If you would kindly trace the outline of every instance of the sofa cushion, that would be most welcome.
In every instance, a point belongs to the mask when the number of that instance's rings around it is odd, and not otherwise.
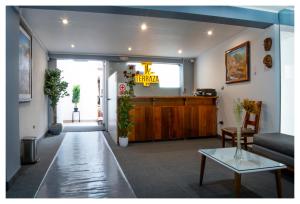
[[[278,133],[265,133],[261,134],[257,134],[254,136],[254,140],[253,143],[260,146],[271,149],[271,150],[279,152],[283,154],[290,155],[288,156],[294,157],[294,137],[289,135]]]
[[[263,156],[269,158],[273,160],[287,165],[287,166],[294,167],[294,157],[290,156],[286,154],[283,154],[279,152],[271,150],[272,149],[267,148],[254,144],[252,148],[253,152]]]

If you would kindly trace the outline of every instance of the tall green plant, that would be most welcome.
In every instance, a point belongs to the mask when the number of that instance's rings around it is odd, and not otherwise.
[[[118,113],[118,126],[120,133],[120,137],[127,137],[131,127],[132,127],[133,123],[131,120],[130,113],[129,113],[132,108],[133,110],[133,106],[131,102],[131,99],[129,91],[126,90],[124,94],[120,96],[119,100]]]
[[[76,104],[75,105],[75,108],[77,108],[77,104],[79,103],[80,99],[80,85],[74,85],[73,87],[72,94],[73,92],[72,97],[72,103]]]
[[[50,106],[52,107],[53,113],[53,123],[57,123],[57,119],[56,110],[57,104],[60,98],[62,98],[65,96],[69,96],[68,92],[67,91],[68,83],[65,81],[63,81],[63,77],[61,77],[61,73],[62,71],[56,68],[52,69],[47,69],[45,73],[44,93],[49,97],[50,101]]]

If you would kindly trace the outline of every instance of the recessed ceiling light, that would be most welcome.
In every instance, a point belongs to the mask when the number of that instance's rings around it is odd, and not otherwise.
[[[63,24],[66,25],[69,23],[68,19],[67,18],[63,18],[62,21]]]
[[[182,50],[180,48],[178,51],[179,54],[182,54]]]
[[[212,29],[211,31],[210,29],[208,32],[207,30],[207,35],[211,36],[213,33]]]
[[[72,47],[70,48],[75,48],[75,45],[73,44],[69,45]]]
[[[128,51],[131,51],[133,49],[130,47],[128,47]]]
[[[145,24],[144,22],[141,26],[141,30],[146,30],[147,28],[146,22]]]

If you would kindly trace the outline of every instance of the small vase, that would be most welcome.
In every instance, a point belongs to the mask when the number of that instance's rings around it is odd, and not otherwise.
[[[128,145],[128,137],[119,137],[119,145],[122,147],[127,147]]]
[[[237,127],[237,144],[236,151],[234,157],[234,158],[240,160],[242,158],[242,154],[241,141],[241,127]]]

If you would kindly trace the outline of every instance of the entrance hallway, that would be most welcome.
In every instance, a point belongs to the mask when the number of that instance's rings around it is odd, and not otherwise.
[[[104,138],[103,134],[100,132],[70,132],[66,134],[65,138],[40,186],[35,196],[38,198],[96,198],[133,198],[135,195],[130,185],[127,181],[114,156]]]
[[[87,132],[98,131],[102,131],[106,129],[102,126],[104,125],[100,125],[96,122],[75,122],[73,123],[64,123],[63,130],[63,132]]]

